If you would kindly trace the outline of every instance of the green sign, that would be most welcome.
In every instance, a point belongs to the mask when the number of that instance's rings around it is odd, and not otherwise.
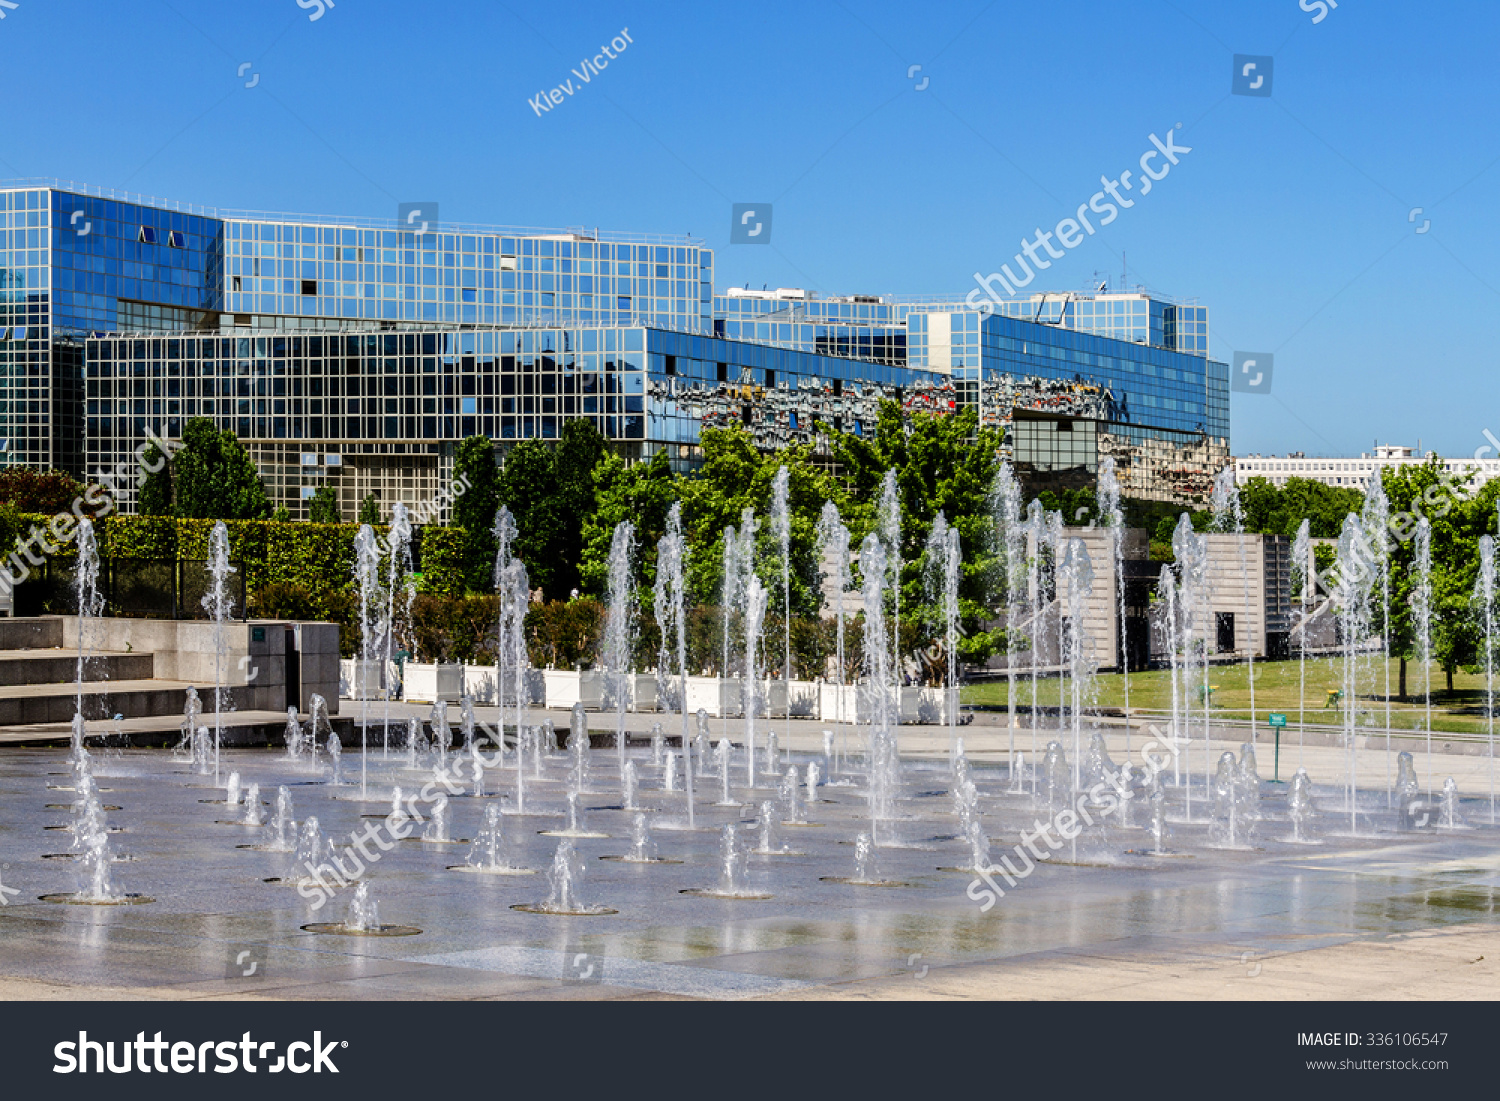
[[[1285,727],[1287,724],[1287,716],[1283,713],[1269,713],[1269,726],[1274,727]]]

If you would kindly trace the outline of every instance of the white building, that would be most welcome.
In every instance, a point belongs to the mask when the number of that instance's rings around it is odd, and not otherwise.
[[[1242,485],[1252,478],[1261,476],[1277,486],[1284,486],[1288,478],[1304,478],[1337,487],[1363,489],[1374,470],[1407,465],[1424,465],[1434,453],[1418,456],[1413,448],[1398,446],[1376,446],[1373,454],[1365,453],[1356,458],[1323,457],[1310,458],[1299,452],[1281,456],[1253,455],[1235,458],[1236,483]],[[1448,470],[1455,484],[1463,484],[1472,491],[1500,473],[1500,458],[1478,458],[1439,459],[1440,463]]]

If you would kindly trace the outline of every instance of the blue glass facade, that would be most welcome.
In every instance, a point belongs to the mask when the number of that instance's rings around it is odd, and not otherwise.
[[[152,432],[172,437],[191,416],[208,416],[244,439],[277,501],[297,512],[319,484],[336,484],[348,513],[365,493],[416,502],[434,496],[447,476],[458,439],[485,433],[503,450],[518,440],[555,438],[568,418],[587,417],[630,458],[665,450],[679,466],[696,462],[703,425],[742,424],[764,448],[818,441],[821,429],[869,432],[883,398],[941,412],[976,403],[984,421],[1010,429],[1018,467],[1083,476],[1104,452],[1116,454],[1133,494],[1182,494],[1195,468],[1228,453],[1227,368],[1206,358],[1206,310],[1138,295],[1036,296],[986,316],[959,305],[856,296],[822,299],[796,291],[713,293],[713,253],[692,239],[442,225],[427,234],[349,219],[230,214],[62,186],[0,187],[0,461],[56,466],[87,476],[126,457]],[[1025,448],[1044,449],[1042,422],[1087,421],[1092,427],[1068,440],[1069,462],[1034,461]]]

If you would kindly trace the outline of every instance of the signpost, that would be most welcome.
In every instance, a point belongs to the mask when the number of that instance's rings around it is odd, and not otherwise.
[[[1272,783],[1280,783],[1279,776],[1279,744],[1281,731],[1287,724],[1287,717],[1285,713],[1269,713],[1268,720],[1269,726],[1273,729],[1275,736],[1275,753],[1274,762],[1275,766],[1273,779]]]

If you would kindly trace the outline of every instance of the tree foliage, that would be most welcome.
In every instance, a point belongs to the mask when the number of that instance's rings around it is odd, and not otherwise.
[[[173,514],[181,518],[253,520],[269,518],[271,510],[267,495],[248,453],[232,431],[218,429],[207,418],[192,418],[184,427],[180,448],[172,457]]]
[[[494,559],[496,551],[493,526],[500,502],[500,476],[492,441],[486,436],[469,436],[458,444],[454,467],[454,481],[466,483],[467,487],[455,500],[453,508],[453,523],[467,532],[464,569],[465,579],[469,587],[477,591],[486,591],[492,587]]]
[[[315,523],[332,524],[342,522],[338,491],[336,487],[329,485],[318,486],[309,502],[309,521]]]

